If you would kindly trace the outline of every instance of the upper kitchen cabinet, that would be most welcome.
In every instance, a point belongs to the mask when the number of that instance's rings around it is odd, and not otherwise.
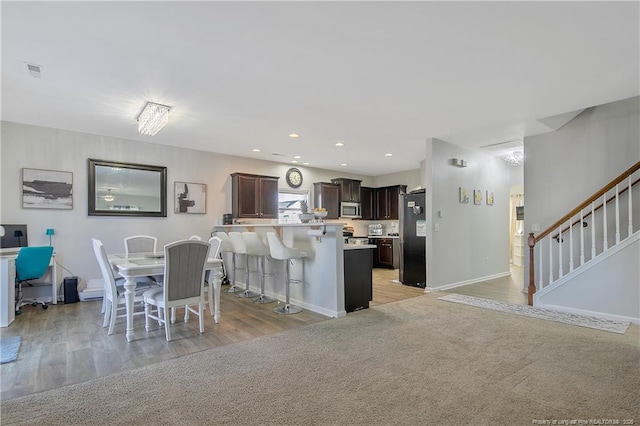
[[[375,220],[398,220],[399,216],[399,208],[398,204],[399,200],[399,195],[402,193],[406,193],[406,185],[396,185],[387,187],[375,188]]]
[[[337,178],[330,181],[334,184],[337,184],[340,188],[340,202],[361,202],[361,180],[357,180],[342,178]]]
[[[313,184],[314,186],[314,208],[325,208],[328,213],[326,219],[339,219],[340,186],[332,183],[318,182]]]
[[[242,173],[231,173],[232,181],[232,213],[234,218],[266,218],[271,219],[278,218],[278,177],[265,176]]]
[[[361,207],[361,219],[366,220],[374,220],[374,205],[375,195],[374,197],[375,190],[374,188],[366,187],[360,187]]]

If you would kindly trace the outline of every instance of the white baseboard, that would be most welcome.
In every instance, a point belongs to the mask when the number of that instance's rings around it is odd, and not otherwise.
[[[637,318],[605,313],[592,311],[581,309],[570,308],[563,306],[540,303],[533,306],[546,309],[547,309],[556,311],[581,315],[586,316],[591,316],[595,317],[614,321],[629,322],[640,325],[640,318]]]
[[[458,282],[435,287],[429,287],[425,288],[425,293],[430,293],[440,291],[444,291],[450,289],[467,285],[474,284],[494,279],[505,277],[511,275],[511,271],[503,272],[491,275]]]

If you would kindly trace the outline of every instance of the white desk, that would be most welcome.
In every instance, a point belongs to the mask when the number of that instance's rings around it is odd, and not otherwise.
[[[124,254],[117,254],[108,256],[110,262],[120,275],[125,278],[125,285],[126,319],[127,323],[126,330],[126,335],[127,341],[132,341],[134,336],[133,324],[134,299],[136,283],[135,277],[163,275],[165,258],[149,258],[150,253],[135,253],[128,256]],[[205,266],[205,269],[213,271],[210,275],[210,286],[213,285],[214,306],[215,306],[213,314],[215,323],[219,322],[220,301],[221,273],[222,260],[217,258],[209,257]]]
[[[17,257],[17,252],[15,253],[0,255],[0,327],[8,327],[15,319],[15,260]],[[57,268],[55,260],[55,253],[54,253],[49,264],[49,271],[52,289],[52,304],[57,304],[58,296],[58,291]]]

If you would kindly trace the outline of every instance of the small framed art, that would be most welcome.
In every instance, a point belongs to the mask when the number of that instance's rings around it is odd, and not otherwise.
[[[49,209],[73,209],[73,173],[71,172],[38,169],[22,168],[22,208]]]
[[[174,181],[175,205],[174,213],[181,213],[206,214],[206,184],[182,182]]]

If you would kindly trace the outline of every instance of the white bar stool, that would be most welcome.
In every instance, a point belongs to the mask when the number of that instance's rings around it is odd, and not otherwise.
[[[262,241],[255,232],[243,232],[242,234],[247,250],[247,256],[250,257],[256,258],[257,264],[257,269],[256,273],[258,274],[260,282],[260,294],[255,298],[251,300],[254,303],[261,303],[263,304],[275,302],[275,299],[265,295],[265,279],[266,275],[271,275],[266,273],[265,264],[265,260],[269,257],[270,253],[269,246]],[[248,276],[251,272],[248,268]]]
[[[222,244],[220,249],[224,267],[227,275],[232,271],[233,274],[231,278],[231,286],[223,291],[229,293],[236,293],[242,291],[240,287],[236,285],[236,280],[237,270],[242,268],[237,266],[237,256],[233,249],[233,245],[229,236],[226,232],[221,231],[217,231],[215,235],[222,240]],[[232,257],[231,266],[230,268],[227,260],[229,255]]]
[[[296,248],[287,247],[278,237],[274,232],[268,232],[267,236],[270,252],[272,259],[285,260],[285,279],[286,299],[284,307],[278,307],[274,309],[274,312],[281,314],[295,314],[301,312],[302,308],[290,304],[290,285],[292,282],[299,283],[304,281],[304,277],[300,280],[292,280],[290,277],[290,262],[294,259],[303,259],[308,256],[306,253]]]
[[[243,298],[253,298],[259,295],[255,292],[251,291],[249,285],[250,277],[249,270],[249,255],[242,233],[238,232],[229,232],[229,236],[232,244],[234,253],[237,255],[245,255],[245,290],[238,293],[237,292],[237,296]],[[235,280],[235,271],[234,273],[234,282]]]

